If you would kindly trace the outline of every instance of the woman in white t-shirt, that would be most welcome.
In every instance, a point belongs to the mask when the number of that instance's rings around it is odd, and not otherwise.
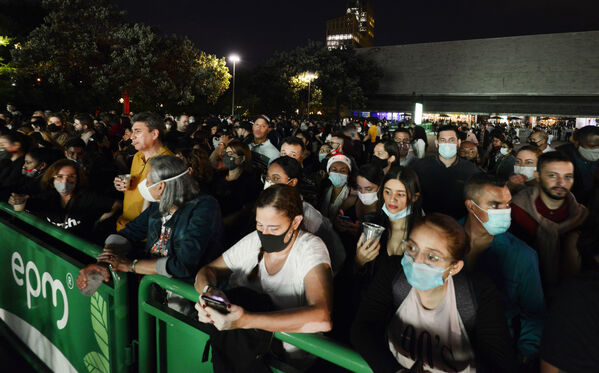
[[[256,230],[245,237],[214,261],[200,270],[196,276],[195,287],[202,295],[222,298],[228,303],[225,294],[215,287],[220,281],[228,278],[231,287],[246,287],[269,295],[277,311],[260,313],[248,312],[238,305],[228,304],[228,313],[224,314],[209,306],[201,296],[197,306],[199,322],[214,324],[218,330],[245,329],[259,329],[275,332],[288,332],[311,333],[328,331],[332,328],[330,317],[332,302],[332,274],[328,252],[321,239],[300,229],[303,218],[303,208],[300,196],[296,189],[290,186],[278,184],[264,190],[256,202]]]

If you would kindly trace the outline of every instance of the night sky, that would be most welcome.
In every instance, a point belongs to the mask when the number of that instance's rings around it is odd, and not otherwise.
[[[288,50],[312,40],[324,42],[327,19],[343,15],[346,0],[307,0],[301,1],[279,0],[225,1],[171,0],[167,1],[147,0],[116,0],[117,4],[128,12],[127,20],[140,21],[156,27],[166,34],[174,33],[188,36],[200,49],[218,56],[226,56],[235,51],[241,56],[244,66],[252,67],[264,62],[277,50]],[[558,32],[599,30],[598,1],[587,0],[372,0],[375,16],[375,46],[386,45]]]

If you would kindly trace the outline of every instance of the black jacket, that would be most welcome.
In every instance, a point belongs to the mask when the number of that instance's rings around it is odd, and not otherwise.
[[[568,143],[558,147],[556,150],[566,154],[570,159],[574,166],[574,183],[571,191],[579,202],[586,205],[589,201],[593,183],[593,178],[596,171],[599,167],[599,162],[590,162],[583,159],[579,156],[574,144]],[[586,185],[583,180],[587,180]]]
[[[375,372],[397,372],[401,367],[390,351],[387,339],[387,327],[396,311],[393,296],[393,283],[398,271],[402,271],[401,257],[395,256],[388,258],[377,274],[363,300],[352,328],[351,337],[352,343]],[[500,297],[496,289],[490,281],[483,277],[476,276],[470,280],[476,297],[477,307],[473,333],[468,335],[470,342],[475,354],[477,372],[516,372],[515,358]],[[468,276],[463,270],[458,276]]]

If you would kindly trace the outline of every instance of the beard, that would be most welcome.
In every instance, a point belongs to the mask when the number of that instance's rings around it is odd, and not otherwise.
[[[568,193],[568,191],[566,188],[558,187],[549,188],[541,181],[540,185],[543,192],[550,198],[554,200],[564,200]]]

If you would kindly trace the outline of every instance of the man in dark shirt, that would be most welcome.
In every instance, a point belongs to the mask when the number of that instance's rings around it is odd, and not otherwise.
[[[426,213],[438,212],[446,214],[458,219],[466,214],[463,198],[463,190],[466,180],[481,171],[471,162],[458,158],[457,151],[461,143],[456,128],[448,125],[440,127],[435,144],[439,153],[416,161],[411,165],[418,175],[422,192],[423,208]]]
[[[303,199],[314,206],[317,206],[318,201],[320,200],[320,196],[314,180],[311,175],[306,172],[303,163],[305,151],[306,151],[304,142],[300,139],[296,137],[288,137],[282,140],[280,155],[283,156],[288,156],[297,160],[302,167],[302,178],[297,184]]]
[[[587,204],[589,198],[589,194],[593,186],[594,175],[599,170],[599,127],[591,126],[586,126],[577,130],[574,135],[574,143],[569,143],[556,148],[568,155],[574,166],[575,181],[572,192],[580,203]]]

